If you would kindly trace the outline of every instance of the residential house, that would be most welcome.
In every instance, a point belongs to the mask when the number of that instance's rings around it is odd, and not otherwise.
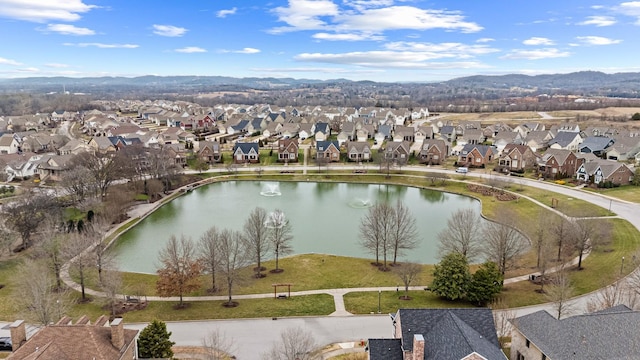
[[[328,123],[323,122],[319,122],[315,124],[314,131],[315,140],[318,141],[326,141],[331,134],[331,129]]]
[[[577,151],[579,146],[583,141],[583,139],[579,132],[559,131],[554,138],[549,141],[549,147],[553,149],[561,149],[573,151]]]
[[[362,125],[356,132],[356,141],[361,142],[367,141],[368,139],[372,138],[375,133],[375,129],[373,125],[369,124],[365,124],[367,125]]]
[[[14,134],[7,133],[0,135],[0,154],[16,154],[19,150],[19,143],[17,139],[12,135]]]
[[[522,138],[518,132],[511,131],[505,132],[500,130],[493,138],[492,143],[495,148],[497,153],[501,153],[507,144],[522,144]]]
[[[0,168],[7,176],[8,183],[14,179],[24,180],[32,177],[38,174],[38,164],[40,163],[42,155],[37,155],[33,153],[23,153],[17,154],[4,155],[0,155]]]
[[[234,162],[239,164],[240,163],[259,163],[259,147],[258,143],[250,142],[252,143],[244,142],[235,142],[233,149]]]
[[[78,139],[73,139],[58,149],[57,151],[59,155],[76,154],[83,152],[90,151],[90,146],[82,140]]]
[[[207,164],[211,164],[218,163],[222,162],[222,152],[220,147],[220,143],[217,141],[199,141],[199,149],[197,153],[197,157],[202,161],[206,162]]]
[[[472,144],[474,145],[478,144],[482,144],[486,139],[482,130],[480,129],[467,129],[462,135],[457,138],[457,144],[460,145]]]
[[[547,129],[543,123],[533,122],[535,123],[522,123],[518,125],[513,130],[518,132],[522,138],[526,138],[528,134],[534,131],[543,131]]]
[[[50,152],[54,151],[68,142],[70,140],[66,136],[60,135],[51,135],[44,133],[34,133],[26,137],[25,137],[21,145],[22,151],[29,152],[41,153]]]
[[[560,149],[553,149],[549,148],[538,160],[538,172],[545,178],[556,179],[569,177],[573,177],[582,163],[572,151]]]
[[[162,146],[162,150],[167,158],[172,159],[174,164],[178,166],[185,167],[187,166],[188,153],[184,145],[185,144],[166,144]]]
[[[391,126],[387,125],[380,125],[379,127],[378,125],[378,130],[374,137],[374,139],[377,144],[381,144],[386,140],[390,139],[391,137],[391,132],[392,130]]]
[[[63,173],[72,168],[72,160],[75,155],[44,155],[38,165],[38,173],[41,180],[50,179],[57,181],[61,180]]]
[[[294,123],[286,123],[282,125],[281,134],[282,138],[294,138],[298,136],[299,136],[299,134],[300,124]]]
[[[340,147],[338,141],[316,141],[316,159],[319,161],[337,162],[340,161]]]
[[[633,137],[628,136],[624,137],[616,137],[614,144],[607,148],[605,154],[607,159],[623,161],[633,159],[636,155],[640,153],[640,136],[635,136]]]
[[[493,147],[485,145],[468,144],[463,147],[458,156],[457,166],[476,167],[480,167],[484,168],[490,161],[492,161],[496,153]]]
[[[298,141],[294,139],[290,138],[285,138],[287,139],[282,139],[278,140],[278,161],[286,163],[293,162],[297,162],[298,160],[299,148]]]
[[[445,160],[449,153],[449,150],[447,144],[444,140],[440,139],[425,139],[422,143],[421,149],[419,153],[420,162],[429,165],[440,165]]]
[[[249,120],[243,119],[245,120],[241,120],[237,123],[235,125],[229,126],[226,129],[226,133],[232,135],[242,135],[247,133],[248,132]]]
[[[523,173],[528,170],[531,170],[536,168],[538,158],[531,148],[525,145],[511,144],[507,144],[498,158],[498,171]]]
[[[561,132],[570,132],[575,133],[575,132],[579,133],[580,132],[580,128],[578,124],[568,123],[561,123],[563,124],[555,125],[551,126],[550,131],[555,135],[556,135]]]
[[[439,133],[440,137],[449,143],[453,143],[457,138],[457,131],[455,126],[450,125],[446,125],[441,127]]]
[[[115,152],[116,148],[114,144],[110,141],[108,137],[104,136],[94,136],[88,143],[89,147],[95,151],[106,152]]]
[[[265,130],[263,131],[263,135],[267,138],[279,136],[281,133],[282,127],[283,127],[282,123],[276,122],[270,122],[267,126]]]
[[[393,132],[393,142],[401,142],[405,141],[411,143],[415,142],[415,128],[410,126],[406,126],[396,125]]]
[[[47,325],[28,338],[24,320],[17,320],[9,325],[13,349],[13,353],[8,358],[13,360],[30,359],[46,360],[77,359],[130,360],[136,358],[136,341],[139,330],[125,329],[122,318],[115,318],[109,325],[109,319],[105,315],[98,318],[94,324],[90,323],[87,317],[83,316],[74,324],[69,317],[64,317],[54,325]]]
[[[299,126],[298,137],[299,135],[300,140],[304,140],[312,136],[313,136],[313,128],[314,124],[308,123],[300,123]]]
[[[422,125],[417,128],[414,135],[414,141],[418,143],[422,143],[426,139],[432,139],[434,138],[434,134],[433,129],[431,126],[426,126]]]
[[[384,151],[384,159],[396,162],[407,163],[409,159],[411,152],[411,144],[407,141],[400,142],[388,142]]]
[[[600,184],[609,183],[619,185],[625,185],[629,184],[633,181],[634,173],[628,166],[622,163],[612,160],[597,159],[591,161],[585,162],[580,166],[576,172],[576,178],[577,180],[589,183]]]
[[[582,153],[591,153],[599,157],[603,156],[608,148],[614,144],[615,140],[611,138],[602,136],[589,136],[583,140],[583,141],[579,146],[578,151]]]
[[[542,130],[544,131],[532,131],[527,134],[523,141],[524,145],[528,146],[535,152],[548,147],[548,142],[553,138],[552,134],[548,131]]]
[[[367,344],[368,360],[507,360],[500,347],[491,308],[466,308],[464,309],[401,309],[391,316],[393,327],[391,339],[369,339]]]
[[[562,360],[640,359],[640,343],[637,338],[640,333],[640,312],[634,311],[622,304],[611,308],[596,312],[558,319],[547,312],[542,310],[526,315],[518,317],[512,320],[511,345],[511,360],[531,359]]]
[[[347,157],[349,161],[361,162],[364,161],[372,161],[372,155],[370,146],[368,142],[351,141],[347,143]]]

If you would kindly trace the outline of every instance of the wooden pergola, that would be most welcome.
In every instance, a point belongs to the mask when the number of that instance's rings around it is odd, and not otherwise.
[[[287,287],[288,295],[287,293],[287,297],[288,299],[291,295],[289,294],[291,293],[290,289],[293,284],[291,283],[279,283],[275,284],[271,284],[274,288],[274,298],[278,298],[277,292],[277,288],[280,287]]]

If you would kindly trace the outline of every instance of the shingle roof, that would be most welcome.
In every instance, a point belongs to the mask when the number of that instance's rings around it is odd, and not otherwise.
[[[557,134],[553,139],[549,141],[549,145],[558,144],[563,147],[565,147],[575,140],[576,136],[579,136],[579,133],[575,132],[562,131],[557,133]]]
[[[618,360],[640,359],[640,342],[637,337],[640,332],[640,312],[631,311],[627,308],[618,308],[607,311],[576,316],[558,320],[545,311],[540,311],[514,319],[512,322],[521,333],[545,354],[548,358],[556,360],[570,359],[593,360],[599,359]]]
[[[368,347],[370,356],[369,359],[372,360],[403,360],[402,344],[400,339],[368,339]]]

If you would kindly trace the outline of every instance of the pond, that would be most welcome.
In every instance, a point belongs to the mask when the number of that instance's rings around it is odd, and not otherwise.
[[[370,207],[377,202],[386,201],[393,205],[398,199],[405,204],[416,219],[419,236],[419,246],[401,259],[423,263],[437,263],[437,234],[446,227],[447,220],[455,210],[470,208],[480,213],[481,203],[469,197],[432,190],[397,185],[306,182],[229,181],[202,186],[162,206],[139,224],[122,235],[114,248],[120,269],[131,272],[154,273],[158,267],[157,254],[172,234],[178,237],[185,235],[195,241],[211,226],[241,230],[248,215],[255,207],[263,207],[268,213],[278,209],[283,211],[293,227],[293,254],[320,253],[363,258],[374,258],[359,245],[359,223]]]

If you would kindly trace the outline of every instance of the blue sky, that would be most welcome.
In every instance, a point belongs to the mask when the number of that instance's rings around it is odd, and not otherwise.
[[[281,77],[386,81],[437,81],[470,75],[566,73],[583,70],[614,72],[640,71],[637,55],[640,43],[640,1],[541,0],[454,1],[388,0],[298,0],[260,2],[256,1],[182,0],[0,0],[0,77],[65,76],[216,75],[240,77]]]

